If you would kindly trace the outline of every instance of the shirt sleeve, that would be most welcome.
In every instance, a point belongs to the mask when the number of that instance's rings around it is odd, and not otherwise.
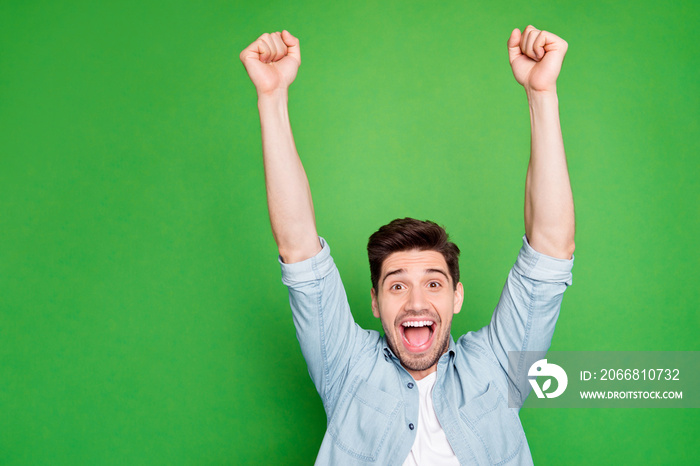
[[[339,273],[330,253],[330,247],[324,239],[319,237],[323,249],[314,256],[301,262],[286,264],[278,257],[282,273],[282,282],[288,287],[290,304],[297,337],[311,377],[326,407],[333,405],[343,375],[347,370],[352,361],[352,357],[369,337],[369,332],[362,329],[354,322],[343,285]]]
[[[496,360],[507,375],[509,395],[515,397],[516,404],[521,406],[531,389],[527,376],[529,365],[544,357],[550,346],[555,327],[559,314],[564,291],[572,282],[573,257],[569,260],[559,259],[542,254],[534,250],[523,236],[523,244],[515,263],[510,271],[489,325],[475,333],[477,341],[495,355]]]

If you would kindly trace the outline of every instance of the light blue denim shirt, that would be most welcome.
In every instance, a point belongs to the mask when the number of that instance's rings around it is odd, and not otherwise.
[[[328,244],[321,238],[322,249],[317,255],[302,262],[286,264],[280,260],[283,283],[288,286],[297,336],[312,379],[321,398],[327,415],[327,429],[316,462],[322,465],[402,465],[416,438],[420,394],[413,378],[402,366],[378,331],[361,329],[353,319],[339,273],[331,256]],[[531,388],[525,375],[528,369],[523,359],[512,361],[508,372],[508,351],[545,351],[549,348],[564,291],[570,283],[573,260],[561,260],[538,253],[523,239],[523,245],[508,277],[490,324],[480,330],[463,335],[456,343],[451,337],[449,350],[439,359],[436,382],[432,397],[437,417],[453,450],[461,464],[532,464],[532,458],[518,414],[519,408],[508,408],[508,390],[523,403]]]

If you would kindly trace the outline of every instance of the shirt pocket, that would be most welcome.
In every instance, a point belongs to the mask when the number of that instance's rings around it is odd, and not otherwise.
[[[467,402],[459,411],[462,418],[480,441],[487,453],[490,464],[497,465],[505,464],[517,457],[525,438],[519,419],[514,408],[508,408],[507,402],[493,384],[488,385],[486,392]]]
[[[338,448],[358,459],[368,462],[376,461],[382,446],[387,438],[403,402],[399,399],[375,387],[358,377],[354,379],[351,385],[343,394],[336,408],[329,424],[328,431]]]

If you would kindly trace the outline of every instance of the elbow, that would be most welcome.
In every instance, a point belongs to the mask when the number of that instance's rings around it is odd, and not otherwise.
[[[287,264],[301,262],[310,258],[318,254],[323,249],[317,235],[313,239],[311,238],[306,241],[301,241],[290,244],[278,244],[278,248],[279,254],[283,262]]]
[[[550,255],[556,258],[568,260],[572,259],[575,248],[575,243],[573,239],[569,241],[563,242],[558,244],[554,244],[551,246],[553,251]]]
[[[538,252],[555,258],[567,260],[571,259],[575,250],[575,244],[573,234],[571,235],[558,236],[554,235],[550,236],[538,234],[533,234],[532,237],[528,236],[528,241],[531,247]]]
[[[562,250],[564,254],[563,257],[564,258],[568,260],[572,258],[575,250],[575,243],[573,239],[572,239],[563,250]]]

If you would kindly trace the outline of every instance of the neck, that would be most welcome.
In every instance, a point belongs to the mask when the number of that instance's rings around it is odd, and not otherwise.
[[[418,371],[411,370],[406,368],[406,369],[413,378],[417,381],[422,379],[426,377],[437,370],[437,362],[436,364],[426,370]]]

